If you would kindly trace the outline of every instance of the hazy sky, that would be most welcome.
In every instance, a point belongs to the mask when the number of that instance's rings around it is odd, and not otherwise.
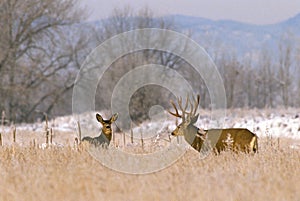
[[[112,9],[116,7],[121,8],[127,5],[136,10],[148,6],[156,15],[179,14],[203,17],[216,20],[221,19],[228,19],[257,24],[270,24],[285,20],[296,15],[296,14],[300,13],[300,0],[81,0],[86,6],[91,14],[89,19],[94,20],[107,17],[112,11]]]

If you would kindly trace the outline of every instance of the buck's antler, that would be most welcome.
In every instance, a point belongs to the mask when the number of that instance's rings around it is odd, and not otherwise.
[[[198,93],[196,100],[194,96],[193,97],[194,102],[195,106],[194,107],[195,107],[193,112],[193,105],[192,103],[191,105],[191,115],[192,117],[196,115],[197,110],[199,106],[200,100],[200,96]]]
[[[178,105],[182,113],[180,115],[175,103],[171,100],[170,102],[174,109],[175,109],[175,113],[172,112],[168,110],[168,112],[172,115],[176,117],[182,118],[183,120],[184,121],[186,117],[190,118],[194,116],[195,116],[196,113],[199,105],[200,100],[200,96],[198,94],[196,100],[193,96],[194,104],[194,106],[191,102],[189,98],[189,96],[187,96],[186,102],[184,107],[183,108],[182,102],[182,98],[177,98]],[[186,111],[188,107],[189,103],[190,105],[191,111],[189,112]]]
[[[179,112],[175,103],[171,100],[170,102],[175,110],[175,113],[172,112],[168,110],[169,113],[174,116],[177,117],[184,119],[185,119],[186,110],[188,106],[189,98],[188,96],[187,99],[185,106],[183,108],[182,102],[182,98],[180,97],[177,98],[178,105],[181,111],[181,114],[179,114]]]

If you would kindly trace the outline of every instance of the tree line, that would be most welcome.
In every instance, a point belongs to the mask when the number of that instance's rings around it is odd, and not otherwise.
[[[117,34],[136,29],[147,28],[159,28],[182,31],[171,18],[156,17],[152,11],[147,8],[135,11],[128,7],[114,10],[109,18],[95,23],[89,23],[85,21],[87,15],[78,5],[77,0],[48,0],[44,1],[36,0],[1,0],[0,5],[0,24],[2,28],[0,38],[0,111],[4,111],[6,119],[12,122],[31,122],[41,118],[46,114],[53,117],[72,113],[72,90],[76,76],[84,60],[91,50],[107,39]],[[233,53],[211,46],[209,51],[223,79],[227,97],[227,104],[229,108],[238,107],[257,108],[282,106],[287,107],[300,107],[300,67],[300,49],[294,41],[298,39],[287,32],[278,43],[278,56],[273,58],[272,50],[263,48],[255,60],[251,57],[240,59]],[[113,89],[120,78],[127,72],[138,66],[152,63],[167,66],[183,74],[191,83],[201,96],[201,106],[206,109],[211,107],[208,91],[203,80],[194,74],[190,65],[181,58],[171,53],[154,50],[143,50],[126,55],[114,62],[98,85],[97,92],[95,97],[97,110],[109,108]],[[169,99],[172,98],[172,93],[166,89],[155,85],[142,87],[130,99],[130,108],[131,116],[138,121],[147,119],[148,110],[153,105],[159,104],[165,107],[169,107]],[[183,32],[193,38],[193,30]]]

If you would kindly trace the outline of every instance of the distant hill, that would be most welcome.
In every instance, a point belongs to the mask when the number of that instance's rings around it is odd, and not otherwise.
[[[248,55],[255,56],[259,55],[261,50],[264,49],[271,51],[273,58],[276,58],[278,51],[278,47],[280,39],[285,33],[289,33],[292,37],[296,37],[300,40],[300,12],[298,15],[286,20],[275,24],[261,25],[249,24],[231,20],[212,20],[204,18],[182,15],[170,15],[165,17],[175,23],[177,30],[182,31],[192,31],[192,38],[201,45],[212,55],[212,52],[220,50],[224,52],[228,50],[230,54],[234,53],[238,58],[242,58]],[[95,21],[91,23],[97,27],[101,26],[101,21]]]
[[[205,47],[212,45],[213,46],[221,46],[224,48],[228,48],[236,51],[237,56],[242,57],[248,53],[257,54],[259,49],[265,48],[273,51],[273,54],[276,54],[278,50],[278,44],[281,37],[286,33],[291,33],[292,35],[300,38],[300,14],[299,14],[289,19],[276,24],[264,25],[258,25],[250,24],[229,20],[220,20],[216,21],[204,18],[180,15],[167,16],[175,22],[179,29],[188,30],[192,30],[193,38],[198,42]]]

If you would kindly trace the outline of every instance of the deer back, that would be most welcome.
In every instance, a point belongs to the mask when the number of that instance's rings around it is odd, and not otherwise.
[[[212,146],[218,153],[229,148],[235,151],[250,152],[257,152],[258,150],[257,136],[253,133],[247,129],[241,128],[230,128],[226,129],[213,129],[207,130],[207,140],[209,140]]]

